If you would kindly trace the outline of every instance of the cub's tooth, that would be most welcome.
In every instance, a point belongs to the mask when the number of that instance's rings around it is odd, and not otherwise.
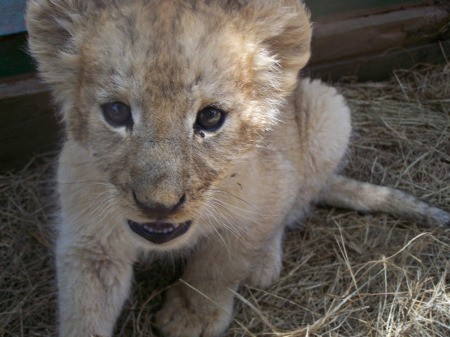
[[[151,233],[162,234],[167,234],[172,232],[180,226],[180,224],[169,224],[157,225],[153,225],[149,223],[145,223],[147,224],[142,224],[142,225],[147,231]]]

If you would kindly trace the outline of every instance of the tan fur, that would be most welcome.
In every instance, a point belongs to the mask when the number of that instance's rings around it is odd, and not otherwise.
[[[244,281],[265,288],[278,277],[281,267],[281,244],[285,226],[300,221],[314,201],[372,211],[385,210],[419,217],[423,214],[437,224],[448,222],[448,214],[412,199],[398,192],[347,180],[335,175],[347,150],[350,133],[350,112],[342,96],[319,81],[297,80],[297,74],[309,59],[311,32],[308,13],[298,0],[189,0],[115,0],[31,0],[28,5],[27,18],[31,51],[38,61],[41,75],[51,86],[65,126],[67,139],[60,155],[57,178],[60,207],[56,253],[59,295],[60,337],[111,336],[115,321],[129,292],[133,264],[141,253],[181,253],[190,255],[182,282],[168,291],[165,305],[156,316],[156,321],[165,336],[210,337],[223,334],[232,317],[233,293]],[[192,226],[186,233],[164,244],[153,244],[129,230],[127,218],[141,223],[157,220],[159,214],[143,212],[133,198],[166,207],[176,204],[183,193],[187,201],[177,210],[164,215],[164,221],[176,224],[192,220]],[[227,112],[226,123],[216,132],[200,137],[193,128],[198,111],[212,103]],[[121,100],[132,108],[134,127],[130,130],[114,128],[103,119],[100,105]],[[420,205],[421,212],[411,212],[411,205]],[[394,199],[396,207],[384,207]]]

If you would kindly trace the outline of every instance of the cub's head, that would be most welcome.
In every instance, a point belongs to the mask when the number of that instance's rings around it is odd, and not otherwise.
[[[230,173],[235,163],[251,153],[264,135],[277,122],[280,106],[296,85],[298,71],[305,65],[309,57],[311,33],[309,17],[299,0],[165,0],[30,0],[26,14],[30,48],[38,63],[41,75],[50,85],[65,125],[69,142],[75,142],[89,153],[90,161],[103,176],[105,182],[114,187],[115,204],[127,214],[127,223],[133,231],[154,243],[165,243],[194,230],[192,224],[199,219],[211,193]]]

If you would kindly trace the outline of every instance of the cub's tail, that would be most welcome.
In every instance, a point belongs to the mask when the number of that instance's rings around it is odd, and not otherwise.
[[[409,218],[430,226],[437,227],[450,228],[450,214],[438,208],[432,206],[408,194],[396,189],[361,182],[339,175],[335,175],[331,178],[329,187],[322,195],[318,202],[334,207],[352,209],[357,211],[366,213],[373,212],[386,212],[397,216]]]

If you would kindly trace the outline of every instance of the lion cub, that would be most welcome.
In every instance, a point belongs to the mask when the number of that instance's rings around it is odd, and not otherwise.
[[[281,265],[281,245],[285,227],[302,219],[312,201],[364,211],[386,211],[412,217],[432,225],[443,226],[449,223],[450,215],[396,190],[357,182],[338,175],[337,170],[347,149],[351,129],[349,110],[342,96],[319,81],[298,80],[297,75],[310,57],[311,28],[308,13],[299,0],[114,0],[32,0],[28,2],[27,19],[31,51],[38,62],[41,75],[50,85],[66,129],[66,141],[60,154],[57,178],[60,207],[56,253],[59,295],[59,334],[64,337],[112,336],[115,321],[128,294],[132,277],[132,265],[143,252],[188,254],[189,258],[182,282],[167,291],[165,304],[155,318],[164,336],[208,337],[219,336],[229,326],[233,310],[233,293],[244,281],[258,287],[267,287],[279,276]]]

